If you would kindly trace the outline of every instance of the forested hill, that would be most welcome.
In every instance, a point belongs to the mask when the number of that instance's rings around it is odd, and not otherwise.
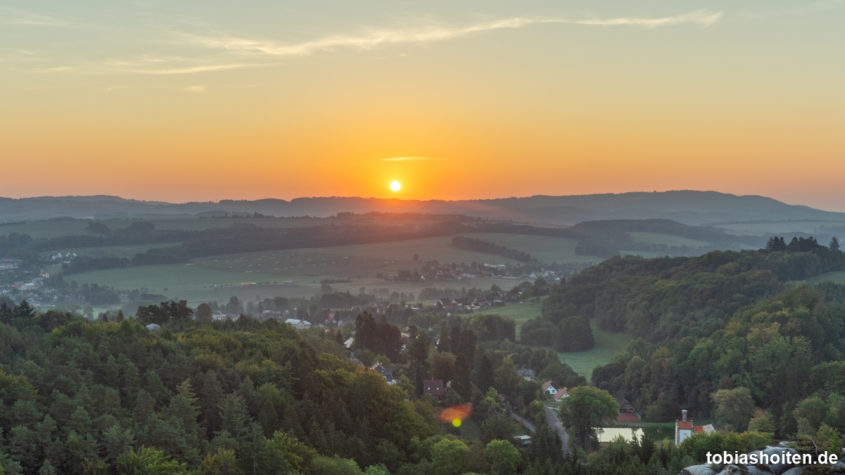
[[[359,370],[350,361],[320,351],[340,352],[340,344],[318,337],[308,344],[291,326],[271,320],[263,323],[247,318],[225,324],[199,326],[188,317],[154,333],[135,320],[93,322],[56,310],[37,315],[20,305],[10,314],[0,315],[0,473],[186,473],[186,466],[200,473],[351,473],[361,473],[352,458],[362,465],[386,464],[392,467],[412,457],[412,441],[425,439],[438,431],[432,406],[418,399],[410,400],[405,390],[387,385],[377,372]]]
[[[789,246],[772,245],[762,250],[711,252],[698,257],[687,257],[647,259],[632,256],[612,258],[571,278],[545,301],[543,312],[545,321],[556,324],[569,317],[579,316],[594,319],[601,328],[615,332],[625,332],[657,343],[689,336],[708,335],[725,325],[727,318],[741,308],[781,292],[788,282],[801,280],[826,272],[845,269],[845,253],[820,245],[812,238],[795,238]]]
[[[792,205],[762,196],[743,196],[714,192],[684,190],[680,191],[560,196],[545,196],[455,201],[433,200],[426,201],[351,197],[325,197],[299,198],[288,201],[276,199],[178,203],[132,200],[111,196],[77,196],[24,198],[18,199],[0,198],[0,222],[28,221],[64,217],[105,219],[114,218],[148,218],[170,216],[217,216],[230,214],[249,215],[259,213],[270,216],[332,216],[340,212],[364,213],[369,212],[456,214],[494,219],[509,219],[514,221],[571,224],[593,220],[642,219],[664,218],[692,225],[728,222],[811,220],[845,221],[845,214]]]
[[[714,420],[724,429],[769,432],[779,437],[831,437],[845,432],[845,287],[832,284],[811,287],[795,282],[821,273],[845,268],[845,256],[833,242],[830,247],[820,246],[812,239],[796,239],[789,243],[774,237],[763,251],[713,252],[696,258],[648,259],[629,257],[611,259],[570,279],[545,301],[543,319],[526,323],[522,330],[523,340],[542,336],[583,320],[594,319],[603,329],[626,332],[637,338],[608,364],[593,370],[592,384],[633,402],[646,420],[673,421],[683,407],[700,420]]]

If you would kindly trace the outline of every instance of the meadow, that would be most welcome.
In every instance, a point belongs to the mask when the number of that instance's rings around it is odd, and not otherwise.
[[[579,374],[590,380],[594,368],[608,363],[619,352],[625,349],[632,338],[624,334],[608,332],[599,328],[595,321],[591,320],[590,323],[593,333],[595,344],[593,348],[587,351],[575,352],[559,352],[558,355],[561,360],[570,366]]]
[[[542,312],[542,303],[545,297],[534,297],[522,302],[506,304],[505,306],[492,308],[478,313],[481,314],[493,314],[512,319],[516,322],[516,337],[518,341],[520,337],[521,326],[528,320],[539,317]]]
[[[574,263],[595,264],[601,261],[600,257],[576,254],[575,250],[579,242],[574,239],[549,236],[516,234],[500,233],[472,233],[465,236],[492,242],[510,248],[528,253],[534,258],[543,263]]]
[[[699,248],[713,245],[709,242],[672,235],[660,233],[640,232],[630,232],[629,234],[633,242],[643,244],[653,244],[677,247],[682,247]]]
[[[632,338],[624,334],[608,332],[599,328],[595,321],[590,322],[595,342],[594,348],[580,352],[559,352],[558,355],[561,360],[572,367],[576,372],[589,380],[594,368],[608,363],[618,353],[624,350]],[[521,327],[526,321],[540,316],[542,312],[542,303],[545,298],[536,297],[519,303],[509,304],[484,311],[479,314],[494,314],[513,319],[516,324],[516,336],[519,341]]]

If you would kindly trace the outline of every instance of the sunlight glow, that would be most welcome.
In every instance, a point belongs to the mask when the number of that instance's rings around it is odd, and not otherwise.
[[[401,189],[401,183],[397,181],[392,181],[389,186],[392,191],[397,192]]]

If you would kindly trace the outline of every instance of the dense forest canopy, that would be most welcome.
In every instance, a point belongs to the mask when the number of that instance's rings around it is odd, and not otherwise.
[[[647,259],[635,257],[616,257],[576,275],[556,289],[544,303],[543,316],[523,326],[522,342],[543,342],[551,332],[565,333],[575,319],[594,320],[600,328],[637,336],[627,350],[593,372],[592,384],[633,402],[646,419],[656,421],[673,420],[683,407],[702,418],[720,420],[735,430],[745,430],[756,415],[771,421],[768,431],[785,437],[800,431],[815,431],[823,424],[845,430],[845,387],[842,376],[845,357],[845,309],[842,286],[830,284],[808,287],[799,281],[819,274],[845,269],[845,257],[834,240],[830,246],[821,246],[813,238],[794,238],[788,244],[783,238],[773,237],[764,250],[736,252],[712,252],[699,257]],[[800,410],[810,399],[829,413],[825,416],[807,418]],[[739,416],[730,418],[727,405],[735,404],[738,396],[745,405]],[[559,338],[551,343],[561,344],[566,340]],[[734,391],[732,400],[726,391]]]

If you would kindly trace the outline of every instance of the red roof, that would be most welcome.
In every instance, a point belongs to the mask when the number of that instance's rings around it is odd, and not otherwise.
[[[693,429],[693,425],[691,421],[680,421],[677,423],[678,429],[684,429],[691,430]]]
[[[637,416],[636,414],[626,413],[620,413],[618,416],[617,421],[620,422],[639,422],[640,420]]]
[[[568,391],[568,390],[567,386],[563,388],[558,390],[554,395],[554,399],[558,400],[563,397],[567,395]]]
[[[446,389],[443,380],[439,379],[432,379],[430,380],[424,380],[424,393],[431,394],[437,396],[445,395]]]
[[[703,426],[694,426],[693,428],[693,432],[696,433],[704,432],[703,431]]]

